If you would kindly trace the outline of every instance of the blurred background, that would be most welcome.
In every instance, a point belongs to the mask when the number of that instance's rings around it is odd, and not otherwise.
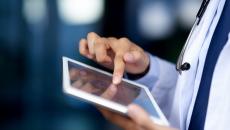
[[[1,0],[0,3],[0,99],[0,129],[3,130],[92,130],[118,130],[119,128],[106,121],[93,106],[71,98],[63,94],[62,89],[62,56],[65,56],[82,61],[89,64],[95,65],[96,64],[80,56],[78,52],[78,41],[82,38],[86,37],[87,33],[92,31],[96,32],[102,36],[127,37],[151,53],[172,62],[176,62],[177,57],[183,45],[200,6],[201,0]]]

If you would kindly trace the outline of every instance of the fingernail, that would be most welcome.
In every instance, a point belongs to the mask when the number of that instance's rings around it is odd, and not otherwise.
[[[121,77],[117,75],[116,74],[113,78],[113,84],[119,84],[121,81]]]
[[[131,61],[133,61],[133,57],[134,58],[132,54],[128,53],[126,55],[126,60]]]
[[[89,54],[88,53],[87,58],[92,59],[93,59],[93,56]]]
[[[136,109],[131,105],[129,105],[128,108],[128,113],[131,117],[135,117],[135,116],[137,113]]]

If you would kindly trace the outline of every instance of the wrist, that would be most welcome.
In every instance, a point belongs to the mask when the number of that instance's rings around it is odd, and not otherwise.
[[[147,67],[142,73],[136,74],[126,73],[128,78],[128,79],[135,80],[139,79],[143,77],[148,73],[150,68],[150,64],[149,63]]]

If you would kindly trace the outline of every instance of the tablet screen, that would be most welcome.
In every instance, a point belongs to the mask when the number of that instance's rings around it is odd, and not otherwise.
[[[101,96],[106,90],[110,85],[112,82],[112,77],[100,72],[77,64],[70,61],[68,61],[68,65],[70,80],[71,87],[78,89],[85,92],[90,93],[96,96]],[[117,86],[117,90],[116,93],[111,99],[107,99],[122,105],[126,106],[132,103],[134,103],[139,105],[146,111],[153,116],[157,118],[160,118],[156,110],[146,92],[145,89],[142,88],[124,81],[123,81]]]

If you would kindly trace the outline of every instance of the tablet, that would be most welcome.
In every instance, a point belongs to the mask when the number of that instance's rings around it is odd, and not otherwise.
[[[102,96],[106,91],[112,82],[112,74],[88,65],[78,61],[76,61],[66,57],[63,57],[63,91],[67,94],[78,98],[89,103],[99,105],[108,109],[119,113],[127,116],[127,110],[128,112],[127,106],[132,103],[136,104],[142,107],[150,116],[153,121],[158,124],[165,125],[169,125],[169,124],[159,107],[153,98],[150,92],[147,87],[128,80],[123,78],[121,82],[117,87],[116,94],[109,98]]]

